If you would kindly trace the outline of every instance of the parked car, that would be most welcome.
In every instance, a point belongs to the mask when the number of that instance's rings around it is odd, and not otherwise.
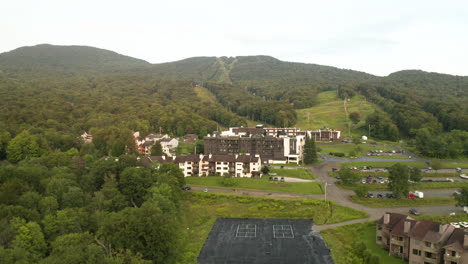
[[[191,190],[191,187],[189,186],[184,186],[183,185],[182,190],[187,190],[185,191],[190,190]]]
[[[461,227],[459,223],[455,222],[453,222],[449,224],[453,226],[456,228],[460,228]]]
[[[208,188],[205,188],[204,191],[205,193],[209,191]]]
[[[274,181],[278,181],[278,177],[274,177],[273,179]]]
[[[284,176],[283,178],[282,176],[280,179],[281,182],[284,182],[285,180]]]
[[[336,168],[332,168],[333,173],[334,172],[338,171],[338,169]]]
[[[468,222],[459,222],[459,225],[463,227],[464,228],[468,228]]]
[[[374,194],[373,193],[369,193],[367,194],[368,198],[374,198]]]
[[[411,208],[409,211],[410,214],[416,215],[420,215],[420,212],[415,208]]]
[[[391,193],[386,193],[385,197],[386,195],[386,198],[394,198],[394,195]]]
[[[383,198],[383,195],[382,194],[378,194],[377,197],[378,198]]]

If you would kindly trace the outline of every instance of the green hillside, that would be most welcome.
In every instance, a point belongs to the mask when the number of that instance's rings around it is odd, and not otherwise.
[[[37,71],[51,70],[58,71],[76,70],[85,71],[104,71],[127,70],[137,67],[146,67],[150,65],[148,62],[138,59],[122,55],[112,51],[85,46],[60,46],[45,44],[28,47],[22,47],[9,52],[0,54],[0,69],[6,70]]]
[[[365,124],[365,120],[369,114],[373,113],[377,107],[373,103],[369,102],[362,95],[357,95],[350,99],[346,104],[348,115],[352,112],[358,112],[361,116],[361,120],[357,125],[352,125],[344,110],[344,101],[337,97],[336,91],[326,91],[318,94],[317,106],[309,108],[297,110],[298,116],[296,127],[303,129],[317,129],[325,126],[334,129],[343,131],[344,135],[348,135],[348,129],[357,129]]]

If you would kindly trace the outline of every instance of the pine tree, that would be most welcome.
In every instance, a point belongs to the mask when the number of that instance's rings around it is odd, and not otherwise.
[[[162,147],[159,141],[158,142],[157,140],[151,148],[151,156],[160,156],[164,155],[162,148]]]
[[[316,161],[318,160],[316,150],[315,143],[314,139],[310,138],[307,134],[306,136],[304,148],[304,156],[303,161],[304,159],[304,164],[311,164]]]

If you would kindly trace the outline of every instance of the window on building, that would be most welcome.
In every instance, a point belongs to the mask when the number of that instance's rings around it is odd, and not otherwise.
[[[382,230],[382,226],[379,225],[377,228],[378,230]]]
[[[377,241],[381,241],[382,239],[381,235],[380,237],[379,235],[377,238]]]
[[[425,246],[427,247],[431,247],[431,242],[425,242]]]
[[[451,251],[451,255],[452,257],[456,257],[457,256],[457,252],[455,251]]]
[[[425,257],[429,258],[433,258],[433,253],[429,252],[425,252]]]
[[[413,255],[421,256],[421,251],[417,249],[413,249]]]

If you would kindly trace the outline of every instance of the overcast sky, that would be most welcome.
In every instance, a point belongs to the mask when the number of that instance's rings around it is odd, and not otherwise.
[[[115,0],[29,0],[8,0],[1,3],[0,28],[1,37],[0,52],[5,52],[20,47],[46,43],[60,45],[85,45],[107,49],[154,63],[173,61],[196,56],[269,55],[285,61],[312,63],[362,71],[381,76],[404,69],[415,69],[468,76],[468,1],[398,0],[297,1],[293,0],[270,1],[250,0],[194,0],[190,1],[168,0],[123,1]]]

